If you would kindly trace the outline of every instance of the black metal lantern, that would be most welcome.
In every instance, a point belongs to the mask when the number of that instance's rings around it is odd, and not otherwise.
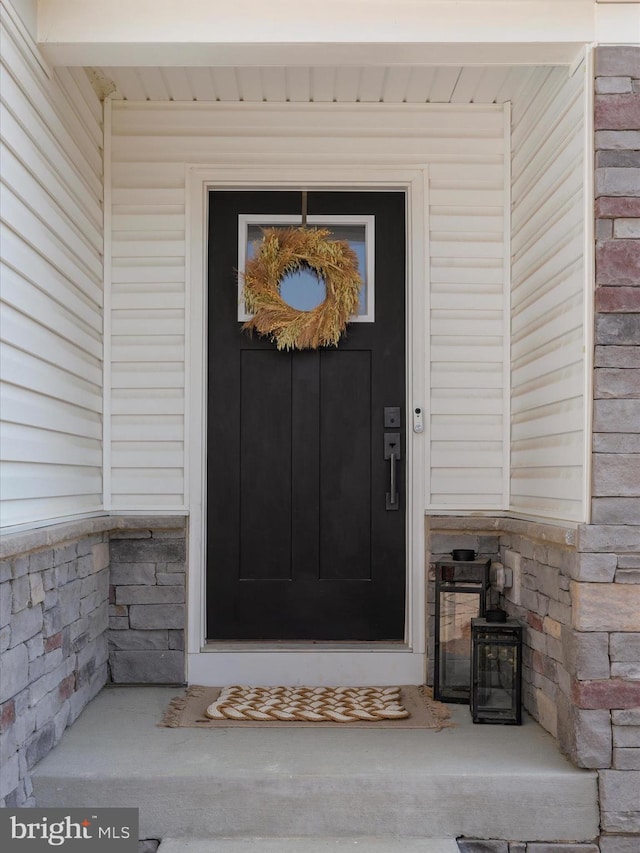
[[[469,703],[471,690],[471,619],[484,615],[489,581],[490,560],[449,560],[436,562],[436,603],[434,685],[434,698],[456,703]]]
[[[510,724],[521,725],[521,694],[523,625],[516,620],[489,621],[489,618],[474,618],[472,622],[472,679],[471,714],[474,723]],[[487,616],[495,618],[492,613]]]

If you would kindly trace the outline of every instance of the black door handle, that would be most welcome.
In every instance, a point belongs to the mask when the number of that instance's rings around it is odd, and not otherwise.
[[[390,461],[390,488],[385,497],[385,503],[387,511],[394,511],[399,509],[399,497],[397,487],[397,475],[396,462],[401,458],[400,443],[400,435],[397,433],[384,433],[384,459]]]

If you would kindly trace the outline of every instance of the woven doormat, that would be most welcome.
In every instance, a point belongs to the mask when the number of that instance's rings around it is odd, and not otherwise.
[[[401,705],[399,687],[378,688],[374,687],[351,688],[347,687],[248,687],[235,686],[225,688],[219,697],[205,710],[205,717],[214,719],[248,720],[262,722],[284,721],[289,722],[323,722],[346,723],[361,721],[371,722],[390,719],[394,720],[409,718],[409,712]]]
[[[430,688],[422,686],[412,686],[377,688],[308,688],[265,688],[245,687],[219,688],[194,685],[188,688],[183,696],[177,697],[170,702],[160,725],[168,727],[193,727],[198,728],[280,726],[313,727],[419,728],[439,730],[450,725],[448,707],[432,699]]]

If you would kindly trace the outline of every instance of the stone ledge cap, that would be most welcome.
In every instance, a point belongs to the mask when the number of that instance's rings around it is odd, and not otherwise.
[[[57,546],[76,539],[121,530],[144,529],[183,529],[187,522],[187,516],[182,515],[168,516],[134,516],[104,515],[90,518],[72,520],[2,535],[0,541],[0,559],[8,559],[34,551]]]
[[[541,542],[567,546],[574,546],[576,542],[578,523],[564,522],[555,523],[551,522],[533,521],[503,516],[490,516],[484,517],[472,516],[436,515],[426,514],[430,531],[455,531],[494,534],[509,533],[523,535]]]

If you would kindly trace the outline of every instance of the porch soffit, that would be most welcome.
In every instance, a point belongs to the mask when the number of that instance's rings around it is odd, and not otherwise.
[[[352,103],[412,103],[497,104],[514,101],[540,71],[534,66],[487,65],[483,66],[365,66],[288,66],[250,67],[234,65],[226,67],[91,67],[86,70],[99,96],[134,101],[218,102],[281,103],[287,102]]]

